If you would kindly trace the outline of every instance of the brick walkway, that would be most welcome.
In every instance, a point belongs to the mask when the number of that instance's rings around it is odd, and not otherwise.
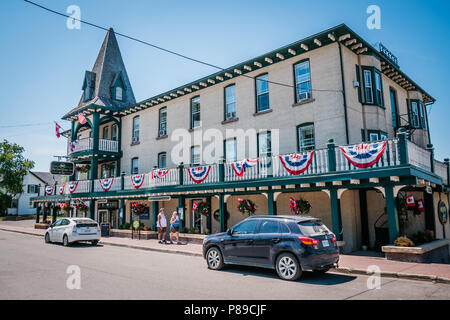
[[[373,257],[354,255],[340,255],[339,268],[334,271],[352,274],[367,274],[367,270],[369,266],[377,266],[380,270],[382,276],[398,278],[437,281],[439,282],[450,283],[450,264],[427,264],[403,262],[387,260],[382,257]],[[202,248],[201,244],[193,243],[189,243],[181,245],[173,244],[158,244],[157,240],[139,240],[127,238],[110,237],[101,239],[100,244],[107,245],[118,246],[144,250],[181,254],[196,256],[202,256]],[[23,224],[19,226],[12,222],[5,223],[0,221],[0,230],[16,232],[39,236],[44,236],[45,230],[37,230],[30,226],[24,226]]]

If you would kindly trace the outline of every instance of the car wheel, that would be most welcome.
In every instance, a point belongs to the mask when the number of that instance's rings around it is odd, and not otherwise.
[[[94,246],[98,244],[98,240],[94,240],[90,242],[93,244],[91,245],[95,245]]]
[[[296,258],[292,254],[288,253],[283,253],[277,258],[276,265],[276,270],[279,277],[284,280],[293,281],[299,279],[302,274],[301,268]]]
[[[45,243],[51,243],[49,233],[46,233],[45,236]]]
[[[220,270],[224,267],[223,257],[219,249],[215,247],[208,249],[206,256],[207,264],[209,269],[216,270]]]
[[[67,246],[66,247],[70,245],[68,238],[68,236],[66,235],[64,235],[63,240],[63,246]]]

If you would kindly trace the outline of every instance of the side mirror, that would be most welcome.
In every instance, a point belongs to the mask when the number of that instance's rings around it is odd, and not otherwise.
[[[230,237],[233,233],[233,231],[231,228],[227,230],[227,235],[230,235]]]

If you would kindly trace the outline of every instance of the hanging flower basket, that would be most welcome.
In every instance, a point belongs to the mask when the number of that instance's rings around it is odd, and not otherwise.
[[[255,204],[250,200],[240,199],[239,197],[238,202],[238,204],[237,209],[238,209],[240,213],[249,215],[250,216],[255,214],[256,208]]]
[[[87,205],[83,202],[77,202],[74,206],[77,210],[78,211],[83,212],[81,213],[86,213],[88,210],[89,209]]]
[[[202,201],[203,202],[197,203],[197,206],[195,210],[195,213],[199,213],[205,216],[207,216],[211,213],[210,212],[209,208],[206,202]]]
[[[138,203],[134,202],[132,203],[131,204],[131,211],[135,216],[139,216],[145,213],[146,207],[145,205]]]
[[[70,209],[69,203],[65,202],[64,203],[60,203],[59,205],[62,212],[64,213],[68,213]]]
[[[81,173],[89,173],[90,169],[90,165],[86,165],[84,166],[78,166],[76,167],[76,171],[79,171]]]
[[[290,207],[292,212],[296,215],[305,215],[310,213],[311,208],[311,204],[306,200],[300,198],[299,200],[296,200],[291,197],[290,200]]]

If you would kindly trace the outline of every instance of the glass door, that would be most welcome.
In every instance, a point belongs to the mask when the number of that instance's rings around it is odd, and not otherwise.
[[[198,199],[194,199],[191,203],[192,221],[192,227],[198,230],[199,230],[200,233],[203,233],[202,218],[202,214],[200,213],[198,213],[193,210],[194,202],[200,203],[204,200]]]

